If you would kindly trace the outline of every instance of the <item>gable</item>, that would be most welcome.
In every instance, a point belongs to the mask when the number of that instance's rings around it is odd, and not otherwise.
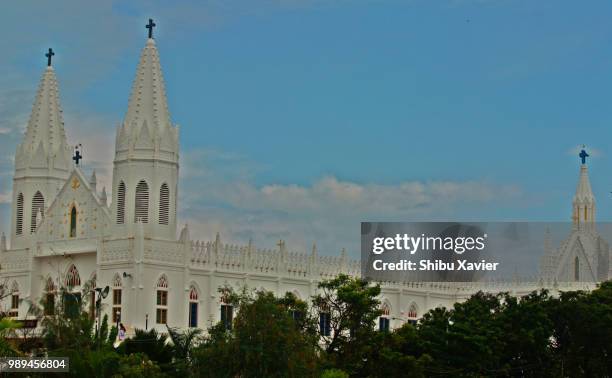
[[[559,281],[573,281],[575,258],[578,257],[581,265],[581,281],[596,281],[596,275],[592,267],[593,260],[587,251],[590,251],[597,239],[589,240],[586,236],[581,234],[578,232],[573,232],[566,243],[562,251],[557,268],[556,276]]]
[[[36,233],[38,241],[48,241],[95,238],[102,235],[104,228],[110,225],[110,212],[106,205],[101,202],[99,197],[91,188],[82,172],[78,168],[73,170],[61,189],[47,210],[43,221]]]

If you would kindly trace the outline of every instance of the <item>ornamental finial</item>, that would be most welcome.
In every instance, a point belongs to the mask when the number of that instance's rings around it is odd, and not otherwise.
[[[156,25],[153,21],[153,19],[149,19],[149,21],[147,25],[145,26],[148,30],[148,38],[151,39],[153,38],[153,29]]]
[[[583,144],[582,149],[578,156],[581,158],[582,165],[585,165],[586,163],[586,158],[590,156],[589,155],[585,150],[585,146]]]
[[[55,54],[52,49],[53,48],[49,48],[47,53],[45,55],[47,58],[47,66],[51,66],[52,58]]]

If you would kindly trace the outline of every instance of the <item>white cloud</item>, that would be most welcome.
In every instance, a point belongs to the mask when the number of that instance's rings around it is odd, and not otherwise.
[[[8,193],[0,193],[0,204],[7,204],[11,202],[12,198],[12,193],[10,192]]]
[[[313,242],[317,242],[324,254],[334,254],[345,246],[354,254],[359,251],[359,226],[361,221],[418,221],[450,219],[468,213],[477,217],[480,210],[518,199],[523,195],[518,187],[511,185],[500,185],[484,181],[407,181],[391,185],[372,183],[358,183],[331,176],[322,177],[310,185],[282,184],[255,185],[252,177],[239,168],[242,162],[248,166],[248,161],[241,157],[223,159],[212,162],[203,160],[202,156],[219,156],[209,152],[196,151],[186,154],[182,167],[188,172],[180,182],[180,217],[190,225],[192,239],[212,240],[216,232],[220,232],[224,240],[245,245],[251,237],[259,247],[272,248],[278,239],[284,239],[292,250],[307,251]]]

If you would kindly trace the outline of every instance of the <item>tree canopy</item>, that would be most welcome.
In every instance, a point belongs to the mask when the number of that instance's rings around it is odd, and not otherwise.
[[[612,282],[605,282],[592,292],[572,291],[553,295],[545,290],[518,297],[505,293],[477,293],[450,308],[435,308],[424,314],[417,324],[406,323],[389,332],[377,330],[376,323],[381,314],[381,287],[358,278],[341,275],[319,283],[317,294],[307,301],[301,300],[291,293],[278,297],[265,290],[220,288],[220,295],[224,303],[233,309],[231,316],[203,331],[199,329],[136,330],[134,335],[115,349],[116,327],[108,327],[108,319],[104,316],[98,331],[85,303],[80,309],[44,315],[41,308],[30,313],[39,314],[43,331],[40,344],[20,342],[17,333],[20,324],[0,314],[0,352],[2,356],[41,355],[70,357],[70,376],[117,377],[390,377],[398,376],[415,377],[451,376],[597,377],[612,376]]]

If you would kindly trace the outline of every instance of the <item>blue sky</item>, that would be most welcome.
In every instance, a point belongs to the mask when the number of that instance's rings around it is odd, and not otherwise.
[[[225,239],[243,243],[250,237],[267,247],[280,237],[300,251],[317,239],[324,254],[335,254],[343,245],[356,252],[360,220],[480,219],[485,220],[569,220],[571,199],[577,182],[579,162],[575,148],[583,143],[594,153],[589,166],[601,221],[612,217],[612,161],[609,150],[612,94],[612,4],[608,2],[458,0],[416,1],[271,0],[263,1],[227,0],[199,2],[145,2],[81,4],[77,1],[42,4],[26,2],[5,4],[0,15],[0,73],[0,212],[2,229],[6,231],[12,167],[11,157],[23,131],[45,61],[44,50],[53,46],[69,140],[83,143],[89,154],[88,169],[96,168],[108,187],[115,126],[123,119],[138,57],[145,40],[147,18],[154,18],[172,119],[181,126],[181,220],[193,227],[192,236],[207,239],[219,230]]]

